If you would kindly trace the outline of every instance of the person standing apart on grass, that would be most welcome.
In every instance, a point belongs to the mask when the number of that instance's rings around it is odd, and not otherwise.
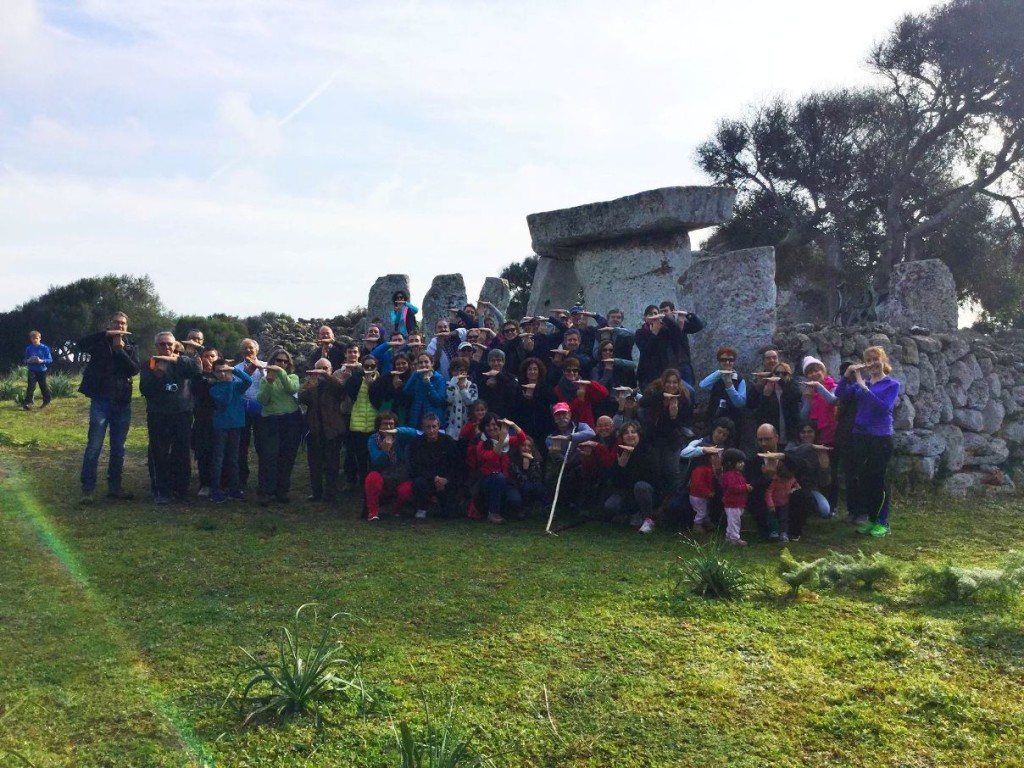
[[[26,393],[23,406],[26,410],[30,410],[33,404],[35,387],[38,384],[43,401],[41,407],[44,408],[48,406],[51,400],[51,395],[47,380],[48,366],[52,364],[52,355],[48,346],[42,343],[42,337],[40,332],[34,330],[29,333],[29,344],[25,349],[24,361],[28,368]]]
[[[243,369],[233,368],[228,360],[219,360],[214,363],[215,383],[210,387],[209,395],[214,404],[211,462],[211,486],[210,499],[215,503],[221,503],[227,500],[243,500],[239,471],[239,445],[246,418],[243,396],[253,380]],[[224,493],[221,479],[226,476],[229,493]]]
[[[127,315],[119,312],[111,317],[106,330],[78,340],[76,345],[79,353],[90,356],[78,391],[90,399],[89,429],[80,478],[83,504],[93,504],[98,470],[98,462],[108,428],[109,432],[108,498],[127,500],[134,496],[122,488],[122,476],[126,441],[131,419],[132,378],[140,373],[137,347],[129,337]]]
[[[140,380],[140,391],[146,399],[147,425],[149,436],[149,466],[154,502],[159,505],[186,500],[191,472],[190,445],[193,411],[191,380],[200,373],[200,367],[193,358],[175,352],[176,343],[173,333],[161,331],[154,339],[158,354],[152,357],[142,369]]]
[[[859,508],[849,510],[861,525],[857,533],[880,537],[889,534],[889,513],[890,499],[886,481],[887,466],[893,452],[893,414],[901,389],[900,382],[890,377],[891,365],[884,349],[880,347],[869,347],[864,352],[862,364],[849,366],[835,393],[841,401],[855,401],[857,410],[854,423],[850,459],[850,474],[858,480],[859,490],[856,499]]]
[[[730,448],[722,453],[722,473],[719,480],[723,495],[723,503],[727,520],[726,541],[732,545],[746,546],[747,542],[741,538],[741,523],[743,512],[746,507],[748,494],[754,490],[744,475],[745,455],[740,449]]]
[[[299,390],[299,382],[290,353],[281,346],[272,351],[259,386],[258,399],[262,407],[262,435],[263,451],[259,458],[258,489],[258,500],[265,506],[272,498],[279,503],[287,503],[292,473],[302,434],[302,418],[296,396]]]

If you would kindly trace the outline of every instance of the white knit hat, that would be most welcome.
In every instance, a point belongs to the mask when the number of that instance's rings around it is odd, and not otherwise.
[[[803,358],[801,369],[805,376],[808,368],[812,365],[818,365],[827,371],[826,367],[822,361],[812,356],[808,355]]]

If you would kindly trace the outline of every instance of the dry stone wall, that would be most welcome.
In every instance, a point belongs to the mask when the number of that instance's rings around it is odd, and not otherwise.
[[[907,477],[912,482],[935,483],[956,496],[975,491],[1002,492],[1024,481],[1024,331],[1011,331],[988,336],[965,328],[936,334],[920,328],[907,332],[885,323],[857,327],[818,326],[810,324],[779,326],[773,342],[787,360],[798,361],[808,354],[822,359],[834,376],[842,360],[859,360],[865,348],[875,345],[885,348],[893,364],[893,376],[904,384],[895,413],[896,456],[890,468],[894,475]]]

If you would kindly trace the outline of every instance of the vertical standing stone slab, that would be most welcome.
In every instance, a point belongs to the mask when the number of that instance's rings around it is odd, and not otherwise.
[[[422,302],[420,318],[422,318],[423,328],[428,337],[432,334],[437,321],[442,319],[452,320],[448,311],[450,307],[464,308],[467,300],[467,295],[463,275],[459,273],[436,275]]]
[[[546,316],[551,309],[556,308],[568,309],[574,304],[582,286],[577,278],[574,262],[541,257],[538,262],[531,289],[531,293],[527,311],[530,316]]]
[[[689,267],[692,261],[688,234],[684,231],[656,238],[647,238],[626,243],[593,243],[580,249],[575,260],[576,276],[584,288],[585,301],[589,310],[605,314],[612,308],[622,309],[625,315],[624,324],[632,329],[640,325],[644,306],[670,300],[678,305],[678,279]]]
[[[923,326],[935,333],[956,331],[958,323],[958,311],[955,282],[949,269],[940,259],[930,259],[899,264],[895,267],[890,278],[889,294],[884,312],[886,321],[900,329],[908,329],[914,325]]]
[[[398,274],[389,274],[377,278],[370,290],[367,305],[367,319],[369,323],[378,319],[382,320],[386,328],[385,333],[389,333],[393,330],[390,326],[390,314],[393,308],[392,296],[396,290],[404,290],[409,296],[410,288],[408,275]]]
[[[775,330],[775,310],[776,296],[774,247],[763,247],[710,255],[695,254],[690,268],[679,280],[680,307],[694,312],[705,322],[705,329],[690,337],[691,355],[697,377],[701,378],[717,368],[716,351],[721,344],[731,346],[739,352],[736,367],[742,373],[748,373],[760,359],[760,349],[772,343]]]
[[[506,315],[511,298],[511,292],[507,280],[496,277],[486,277],[479,295],[480,299],[490,302],[502,315]]]

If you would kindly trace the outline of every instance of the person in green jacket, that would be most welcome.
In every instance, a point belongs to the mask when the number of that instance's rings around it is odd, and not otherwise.
[[[278,346],[272,351],[259,386],[257,398],[262,407],[262,435],[263,449],[259,459],[258,486],[258,501],[266,506],[272,498],[281,503],[287,503],[293,469],[302,434],[303,424],[296,396],[299,390],[299,381],[290,352]]]

